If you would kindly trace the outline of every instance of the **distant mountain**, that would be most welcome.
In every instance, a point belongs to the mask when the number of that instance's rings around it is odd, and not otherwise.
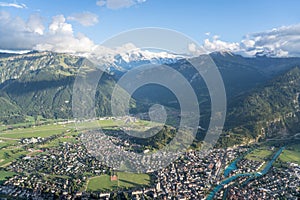
[[[280,85],[289,88],[288,83],[283,81],[278,83],[278,78],[293,73],[295,66],[300,66],[300,58],[280,58],[258,57],[247,58],[227,52],[215,52],[210,55],[216,64],[223,78],[224,83],[227,95],[228,109],[228,114],[225,128],[227,137],[222,140],[225,145],[231,145],[249,140],[259,140],[257,138],[278,137],[283,130],[287,130],[287,132],[298,131],[299,124],[295,117],[296,122],[284,122],[291,124],[283,129],[272,128],[272,121],[278,119],[270,112],[265,112],[265,108],[271,108],[274,104],[278,110],[276,113],[281,113],[280,116],[290,115],[292,110],[281,106],[282,102],[286,103],[291,102],[286,99],[284,90],[280,90]],[[201,112],[200,125],[206,129],[208,126],[210,114],[210,97],[205,83],[202,78],[193,67],[186,59],[182,59],[169,65],[180,72],[190,83],[197,94]],[[171,107],[180,108],[176,98],[168,89],[158,85],[150,84],[135,92],[134,97],[138,102],[151,102],[160,103]],[[273,94],[254,103],[250,111],[246,101],[241,100],[269,85],[277,83],[272,90]],[[289,92],[289,98],[295,98],[298,92],[292,88]],[[265,122],[269,125],[256,125],[261,123],[259,116],[263,113],[263,119],[269,119]],[[267,136],[261,136],[261,132],[257,130],[263,130],[270,134]],[[194,62],[201,61],[201,56],[193,58]],[[278,99],[273,99],[273,95],[279,95]],[[247,116],[246,112],[251,112],[251,117]],[[258,98],[262,95],[257,94]],[[252,123],[250,127],[248,123]]]
[[[176,63],[178,60],[186,58],[184,57],[186,56],[182,55],[175,54],[164,52],[155,52],[148,50],[143,50],[138,49],[127,52],[120,53],[113,55],[106,55],[102,58],[107,64],[107,69],[109,72],[120,71],[126,71],[144,64],[169,64]]]
[[[0,112],[1,120],[7,123],[15,120],[17,122],[22,121],[26,115],[35,116],[40,115],[46,118],[65,118],[72,117],[72,113],[71,109],[73,84],[79,68],[82,67],[91,67],[93,64],[86,59],[66,54],[61,54],[49,52],[44,52],[40,53],[34,53],[19,55],[14,55],[0,59],[0,99],[1,103]],[[110,96],[114,86],[115,82],[114,78],[105,72],[97,89],[101,91],[96,93],[97,114],[102,116],[110,114]]]
[[[287,72],[274,78],[266,84],[254,89],[246,94],[237,97],[228,105],[229,109],[226,120],[226,136],[222,141],[225,146],[237,143],[262,140],[269,138],[290,138],[295,134],[300,132],[300,67],[295,67]]]
[[[256,87],[266,83],[273,78],[288,71],[296,66],[300,66],[300,58],[274,58],[262,56],[254,57],[244,57],[227,52],[216,52],[211,54],[210,54],[212,58],[218,67],[220,72],[222,75],[226,89],[227,94],[229,98],[234,97],[239,94],[244,93]]]
[[[296,105],[299,92],[299,68],[294,68],[300,65],[300,58],[272,58],[263,56],[247,58],[227,52],[215,52],[210,55],[218,68],[223,78],[227,95],[229,113],[226,120],[225,135],[222,142],[230,145],[249,140],[257,140],[258,138],[277,137],[283,133],[289,134],[299,131],[298,113]],[[95,64],[85,58],[72,55],[49,52],[32,52],[25,54],[6,54],[0,57],[0,122],[5,123],[13,123],[24,121],[25,117],[40,115],[46,118],[67,118],[72,117],[71,107],[73,83],[80,67],[90,67]],[[111,115],[110,97],[117,80],[128,70],[141,64],[153,63],[158,64],[166,64],[181,73],[190,83],[198,97],[201,113],[200,127],[207,128],[210,116],[210,97],[206,84],[196,70],[184,56],[169,53],[141,51],[120,54],[106,59],[100,67],[105,70],[112,66],[117,73],[105,72],[96,92],[96,111],[98,116]],[[147,112],[148,108],[155,103],[159,103],[176,110],[180,107],[174,94],[166,88],[155,84],[150,84],[138,89],[133,95],[132,106],[132,112]],[[200,56],[191,59],[195,62],[200,62],[204,58]]]
[[[300,66],[300,58],[280,58],[258,57],[250,57],[252,58],[244,57],[228,52],[215,52],[210,54],[211,57],[215,63],[221,74],[223,79],[226,91],[227,99],[229,101],[233,100],[237,96],[247,92],[266,83],[275,77],[286,72],[296,66]],[[208,102],[210,99],[206,84],[204,83],[203,79],[187,59],[179,59],[178,61],[167,65],[178,71],[189,81],[196,92],[200,102]],[[136,99],[143,101],[153,101],[159,103],[158,100],[165,103],[169,103],[169,105],[173,105],[176,100],[173,95],[164,88],[153,85],[147,85],[143,90],[139,90],[134,94]],[[201,62],[201,56],[188,59],[193,59],[193,62]]]

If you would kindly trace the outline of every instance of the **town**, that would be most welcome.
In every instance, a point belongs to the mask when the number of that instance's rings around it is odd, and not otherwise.
[[[297,163],[286,163],[282,166],[274,165],[263,175],[254,177],[254,174],[259,173],[265,169],[268,160],[259,159],[256,154],[252,155],[257,159],[249,159],[251,153],[256,149],[252,146],[239,146],[232,148],[220,148],[203,151],[189,150],[184,153],[175,161],[156,171],[146,170],[151,180],[148,184],[142,185],[136,184],[132,187],[119,187],[119,181],[123,181],[119,177],[120,172],[109,166],[112,162],[104,162],[87,149],[88,140],[83,140],[81,135],[74,135],[74,140],[62,142],[54,146],[43,146],[30,154],[17,159],[2,169],[15,174],[9,178],[0,186],[1,197],[9,197],[31,199],[112,199],[116,198],[131,199],[217,199],[225,197],[229,199],[240,199],[246,196],[252,199],[276,199],[280,198],[289,199],[299,199],[300,167]],[[118,183],[116,188],[88,190],[88,182],[94,177],[106,176],[112,177],[109,181]],[[57,137],[45,138],[21,139],[19,144],[31,146],[57,139]],[[113,134],[106,134],[107,139],[113,139],[114,144],[136,148],[137,146],[122,137],[113,137]],[[138,159],[134,158],[131,163],[136,169],[142,168],[147,161],[139,161],[144,163],[138,163]],[[103,148],[101,151],[106,155],[105,159],[113,159],[109,154],[110,150]],[[275,153],[279,148],[272,146],[262,150]],[[160,157],[156,157],[151,163],[161,164]],[[99,151],[102,146],[95,146],[93,151]],[[97,135],[93,137],[85,137],[91,140],[97,139]],[[105,184],[99,181],[98,185]]]

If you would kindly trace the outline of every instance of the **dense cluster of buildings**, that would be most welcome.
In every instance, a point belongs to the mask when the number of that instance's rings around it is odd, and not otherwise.
[[[64,175],[74,177],[87,173],[98,175],[106,171],[108,167],[104,167],[98,160],[91,156],[87,153],[85,148],[79,143],[69,143],[65,142],[57,147],[44,150],[44,153],[38,154],[31,157],[29,156],[24,157],[18,160],[7,167],[9,171],[20,173],[34,173],[38,172],[48,174],[60,175]]]
[[[278,169],[273,167],[267,174],[259,178],[250,180],[243,181],[243,179],[239,179],[238,183],[244,183],[242,187],[238,184],[232,186],[228,188],[228,194],[227,199],[245,199],[246,196],[249,199],[271,199],[269,200],[276,199],[295,199],[295,200],[300,198],[300,188],[299,190],[300,183],[300,179],[297,175],[300,171],[300,166],[292,164],[290,164],[290,167],[285,169]]]
[[[157,172],[157,186],[159,186],[158,195],[160,197],[174,198],[185,199],[204,199],[212,188],[220,183],[223,177],[223,172],[226,165],[234,159],[238,157],[248,149],[245,148],[239,148],[235,149],[214,149],[207,152],[202,152],[207,156],[203,156],[203,154],[197,151],[189,151],[182,157],[177,161],[173,163],[167,167]]]
[[[44,149],[42,153],[31,156],[26,156],[10,164],[6,169],[15,173],[18,174],[5,182],[0,188],[1,193],[12,196],[27,197],[29,194],[30,197],[37,196],[54,196],[62,198],[73,198],[74,196],[81,196],[80,190],[86,182],[88,176],[95,176],[110,172],[109,168],[101,164],[100,161],[89,155],[83,145],[79,143],[68,143],[64,142],[57,147],[53,148]]]
[[[101,152],[108,159],[113,159],[110,155],[112,151],[121,150],[103,146],[110,138],[115,144],[120,143],[124,146],[129,148],[132,144],[124,138],[113,137],[114,134],[104,136],[95,134],[85,138],[84,145],[80,142],[72,143],[63,142],[57,146],[43,149],[40,153],[26,156],[15,161],[6,167],[6,170],[11,171],[17,174],[4,182],[0,187],[0,194],[5,197],[5,195],[16,198],[35,199],[113,199],[117,198],[128,199],[206,199],[212,190],[220,185],[225,180],[230,177],[240,174],[248,174],[260,171],[265,163],[264,161],[256,161],[244,159],[244,155],[249,151],[249,147],[241,147],[222,149],[215,149],[207,150],[202,152],[193,150],[188,151],[180,156],[181,157],[166,167],[162,167],[157,171],[150,172],[152,180],[151,185],[129,189],[120,189],[117,191],[105,191],[87,192],[86,187],[87,181],[89,177],[98,176],[104,174],[110,174],[111,169],[101,160],[92,155],[88,150],[95,148],[94,151],[101,149],[107,152]],[[213,196],[213,198],[242,199],[246,197],[249,199],[295,199],[299,198],[300,172],[300,167],[296,164],[290,163],[288,168],[278,170],[274,166],[266,175],[255,178],[248,176],[241,176],[225,185]],[[133,159],[131,164],[135,167],[142,167],[147,161]],[[161,157],[158,157],[152,161],[161,166]],[[100,143],[99,139],[107,139],[105,140]],[[85,147],[90,145],[90,149]]]
[[[90,154],[107,165],[112,166],[119,169],[124,169],[124,171],[143,172],[151,172],[155,169],[159,169],[160,167],[165,166],[172,162],[172,160],[176,159],[181,153],[176,152],[172,151],[158,151],[152,154],[147,154],[147,151],[141,154],[135,151],[128,151],[128,148],[136,150],[142,146],[139,145],[131,144],[128,138],[120,137],[116,137],[110,134],[106,134],[101,131],[96,130],[92,130],[87,132],[81,136],[81,140],[84,145]]]

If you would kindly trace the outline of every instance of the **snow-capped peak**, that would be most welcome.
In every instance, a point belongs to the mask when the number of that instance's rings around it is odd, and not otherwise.
[[[131,44],[127,44],[121,47],[113,48],[109,48],[102,46],[97,47],[91,54],[85,56],[100,65],[108,71],[112,71],[117,70],[122,71],[126,71],[144,64],[169,64],[174,63],[181,59],[186,58],[186,55],[177,54],[164,51],[160,51],[149,49],[143,49],[137,48]]]
[[[166,52],[155,52],[147,50],[136,49],[128,52],[123,52],[115,55],[113,58],[111,65],[111,70],[115,69],[123,71],[129,70],[135,67],[137,67],[144,64],[169,64],[174,63],[181,59],[185,58],[185,56],[183,55],[174,54]]]
[[[120,52],[119,56],[122,57],[124,61],[129,62],[139,60],[143,60],[160,59],[173,59],[184,58],[184,56],[180,55],[173,54],[166,52],[154,52],[147,50],[139,50],[139,49],[131,52],[121,53]]]

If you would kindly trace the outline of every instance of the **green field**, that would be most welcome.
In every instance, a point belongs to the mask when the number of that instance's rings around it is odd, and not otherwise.
[[[71,128],[70,126],[56,125],[41,125],[43,126],[32,127],[23,129],[21,128],[10,130],[5,131],[1,133],[0,132],[0,137],[7,138],[19,139],[21,138],[40,137],[48,137],[53,135],[60,134],[65,131]]]
[[[57,135],[68,130],[69,129],[71,129],[71,125],[60,125],[53,124],[49,125],[43,125],[34,127],[24,128],[16,128],[12,130],[8,130],[0,132],[0,166],[4,166],[13,161],[21,156],[25,156],[31,152],[25,150],[21,148],[21,144],[19,143],[19,139],[23,138],[40,137],[44,137],[42,138],[48,137],[53,135]],[[68,135],[68,138],[60,138],[61,142],[70,141],[70,142],[75,140],[76,139],[70,136],[72,135]],[[51,143],[49,146],[54,145],[55,147],[54,143],[59,143],[59,141],[54,141],[52,145]],[[71,132],[67,134],[72,134]]]
[[[3,129],[7,129],[7,127],[17,128],[22,127],[32,126],[36,124],[35,123],[34,117],[30,116],[26,116],[26,122],[18,123],[13,124],[5,125],[0,122],[0,124],[3,124],[0,127],[0,131],[5,130]],[[41,124],[48,123],[46,124],[53,123],[56,121],[63,121],[64,119],[55,120],[53,119],[46,119],[41,116],[38,116],[38,122],[36,123]]]
[[[81,131],[74,131],[78,124],[70,123],[65,125],[55,124],[51,124],[25,128],[21,128],[21,126],[13,126],[9,128],[12,130],[3,130],[8,127],[1,126],[0,135],[0,166],[4,167],[18,158],[25,155],[34,154],[34,152],[26,151],[19,142],[21,138],[41,137],[43,138],[64,133],[63,135],[44,144],[33,144],[33,149],[39,149],[43,147],[47,147],[49,148],[57,146],[63,142],[68,142],[73,143],[77,142],[77,138]],[[128,188],[137,187],[143,185],[149,185],[150,181],[149,175],[145,174],[137,174],[118,172],[118,181],[110,182],[110,176],[104,175],[97,177],[91,178],[86,186],[88,191],[98,191],[113,190],[116,188]],[[122,126],[128,126],[134,130],[148,128],[154,125],[158,125],[145,121],[131,122],[125,125],[125,119],[121,120],[102,120],[87,122],[83,122],[79,128],[83,128],[83,130],[91,128],[118,129]],[[0,170],[0,181],[4,181],[6,177],[14,176],[14,173]]]
[[[8,146],[12,146],[18,144],[18,141],[17,140],[13,140],[3,139],[0,138],[0,149],[10,147]]]
[[[9,163],[18,158],[21,156],[24,156],[29,153],[28,152],[20,148],[16,148],[12,149],[1,149],[0,152],[0,166],[7,165],[5,164]]]
[[[15,175],[15,173],[14,172],[4,171],[5,170],[0,170],[0,183],[1,183],[6,180],[8,180],[6,179]]]
[[[13,130],[9,130],[3,131],[0,132],[0,138],[8,138],[17,139],[21,138],[40,137],[50,137],[48,136],[59,134],[69,129],[80,128],[78,129],[100,128],[106,129],[107,128],[111,129],[113,128],[117,128],[120,126],[125,126],[125,120],[115,120],[110,119],[106,120],[100,120],[88,122],[77,123],[76,125],[73,123],[68,124],[64,125],[54,124],[43,125],[34,127],[26,128],[13,128]],[[156,123],[140,120],[137,122],[133,123],[133,122],[128,124],[128,126],[133,127],[137,129],[142,129],[145,127],[153,127],[159,125]]]
[[[76,138],[72,137],[66,137],[68,138],[63,137],[59,137],[61,138],[58,138],[46,143],[46,144],[39,146],[43,148],[48,148],[55,147],[59,146],[60,143],[66,142],[71,143],[75,143],[77,142]]]
[[[25,128],[21,127],[23,126],[32,125],[34,119],[28,119],[29,123],[27,124],[20,124],[13,126],[5,126],[1,126],[0,137],[0,166],[5,165],[13,161],[17,158],[21,156],[26,155],[31,152],[29,152],[21,149],[21,144],[19,143],[19,139],[24,138],[39,137],[44,138],[64,133],[64,135],[51,141],[50,141],[43,145],[34,145],[33,149],[34,148],[39,148],[44,147],[48,148],[57,146],[63,142],[68,142],[73,143],[77,142],[76,138],[82,131],[72,131],[76,128],[83,130],[97,128],[110,129],[108,130],[118,129],[123,126],[128,126],[134,130],[142,130],[150,127],[158,125],[152,122],[144,121],[140,120],[136,122],[125,123],[126,118],[117,120],[113,119],[109,119],[86,122],[78,123],[75,125],[74,123],[64,124],[54,124],[53,121],[46,121],[51,124],[47,124]],[[125,187],[130,187],[130,185],[126,185],[125,182],[121,185]],[[8,128],[10,127],[10,130],[3,130]]]
[[[291,162],[296,163],[300,165],[300,145],[294,145],[290,146],[286,147],[286,148],[282,153],[279,158],[280,161],[285,162]]]
[[[77,142],[76,137],[80,132],[76,132],[72,131],[75,127],[75,123],[64,124],[66,125],[56,124],[51,124],[36,126],[35,127],[21,128],[23,126],[32,125],[32,119],[31,122],[27,124],[19,124],[12,126],[1,126],[0,137],[0,166],[4,166],[13,161],[21,156],[27,155],[29,152],[22,149],[19,142],[19,139],[23,138],[40,137],[45,138],[51,136],[60,134],[64,132],[64,136],[60,137],[40,146],[35,146],[39,148],[44,147],[53,147],[58,145],[63,142],[68,142],[73,143]],[[106,127],[111,127],[115,126],[115,122],[112,120],[101,120],[103,121],[84,122],[84,124],[87,128],[92,127],[97,127],[101,126]],[[3,130],[9,127],[13,130]],[[69,133],[67,130],[71,130]]]
[[[105,120],[100,120],[88,122],[84,122],[78,123],[76,124],[76,128],[80,130],[84,130],[94,128],[108,129],[112,130],[114,129],[118,129],[121,127],[130,127],[134,130],[137,130],[144,131],[146,127],[147,129],[152,128],[157,126],[161,126],[162,124],[157,123],[149,121],[141,120],[136,121],[138,122],[131,122],[126,124],[125,121],[127,120],[123,119],[114,120],[112,119],[109,119]]]
[[[273,151],[268,149],[266,149],[267,147],[266,148],[262,148],[256,149],[251,152],[245,156],[246,159],[262,162],[268,160],[268,158],[270,158],[273,153]]]
[[[119,181],[110,181],[110,176],[108,175],[103,175],[96,177],[91,178],[88,183],[87,187],[87,191],[100,191],[113,190],[119,188],[129,188],[136,187],[144,185],[149,185],[150,181],[150,179],[149,175],[145,174],[135,174],[133,173],[117,172]]]

